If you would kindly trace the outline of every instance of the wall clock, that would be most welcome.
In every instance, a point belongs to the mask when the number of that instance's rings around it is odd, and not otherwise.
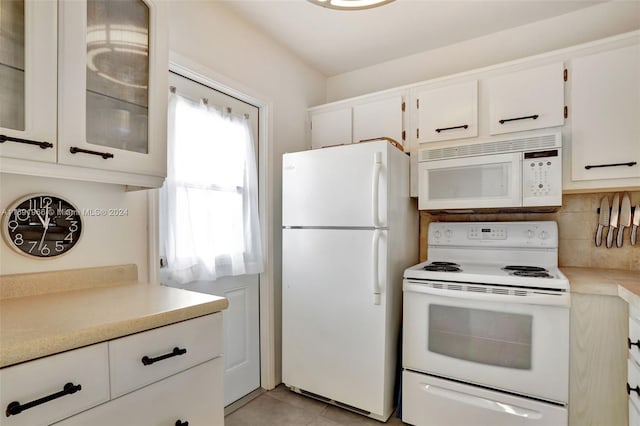
[[[65,254],[77,244],[82,234],[82,223],[80,211],[70,202],[60,197],[48,194],[31,194],[14,201],[4,212],[2,224],[2,234],[7,244],[19,253],[32,258],[52,258]]]

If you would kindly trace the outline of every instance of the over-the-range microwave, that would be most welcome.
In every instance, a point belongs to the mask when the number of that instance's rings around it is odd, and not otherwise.
[[[522,135],[512,137],[508,139],[495,139],[490,141],[452,145],[447,144],[439,148],[427,148],[419,151],[418,164],[418,205],[420,210],[440,211],[453,213],[486,209],[514,209],[538,211],[553,210],[562,205],[562,139],[560,131],[550,133]]]

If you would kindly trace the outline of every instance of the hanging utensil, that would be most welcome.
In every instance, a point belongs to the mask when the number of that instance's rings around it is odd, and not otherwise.
[[[619,223],[619,227],[617,237],[616,246],[620,248],[623,246],[624,230],[625,227],[631,227],[631,204],[630,199],[628,193],[624,193],[623,197],[620,212]]]
[[[610,249],[613,245],[613,241],[615,236],[615,231],[618,226],[619,210],[619,204],[620,202],[618,193],[616,193],[613,199],[610,217],[610,228],[607,236],[606,243],[606,247]]]
[[[609,201],[607,196],[604,196],[601,200],[600,206],[599,221],[598,226],[596,231],[595,242],[596,247],[600,247],[602,243],[603,234],[605,229],[609,226],[610,213],[609,206]]]
[[[636,245],[638,228],[640,225],[640,203],[639,203],[635,205],[635,210],[633,218],[633,223],[631,235],[631,245]]]

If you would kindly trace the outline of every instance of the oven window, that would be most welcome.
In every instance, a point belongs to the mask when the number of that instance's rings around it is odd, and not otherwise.
[[[429,308],[428,350],[433,352],[452,357],[484,364],[517,369],[531,369],[532,333],[532,315],[527,315],[431,304]]]

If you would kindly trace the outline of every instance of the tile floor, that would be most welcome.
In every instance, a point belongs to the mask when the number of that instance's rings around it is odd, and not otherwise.
[[[322,402],[314,399],[302,396],[288,390],[283,384],[273,390],[266,392],[231,414],[225,418],[225,426],[367,426],[381,426],[383,423]],[[386,425],[403,425],[402,421],[396,418],[394,413]]]

